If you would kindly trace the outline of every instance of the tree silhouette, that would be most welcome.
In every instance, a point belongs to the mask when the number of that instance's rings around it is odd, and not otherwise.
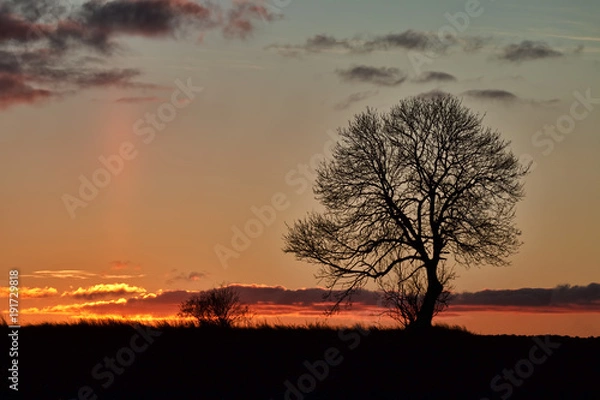
[[[191,317],[196,318],[200,326],[206,326],[231,327],[249,317],[249,308],[241,302],[239,294],[234,287],[222,286],[198,293],[192,296],[188,299],[180,304],[180,312],[177,314],[182,317]]]
[[[295,254],[297,259],[320,265],[318,277],[325,280],[330,294],[336,301],[330,312],[338,310],[341,302],[348,299],[371,279],[378,280],[396,268],[401,270],[402,279],[409,279],[415,274],[423,271],[427,284],[414,324],[419,327],[429,327],[435,311],[436,303],[444,288],[439,276],[439,266],[450,254],[457,263],[467,266],[486,264],[507,265],[506,257],[515,252],[520,244],[517,237],[521,234],[514,224],[516,203],[523,197],[523,179],[529,168],[520,164],[498,132],[482,126],[482,118],[468,109],[455,97],[448,95],[429,98],[410,98],[401,101],[386,114],[379,114],[370,109],[354,117],[348,127],[339,130],[342,139],[335,146],[332,159],[318,166],[314,194],[326,210],[322,213],[313,212],[295,223],[284,236],[285,244],[284,251]],[[336,294],[333,289],[339,286],[343,289]]]

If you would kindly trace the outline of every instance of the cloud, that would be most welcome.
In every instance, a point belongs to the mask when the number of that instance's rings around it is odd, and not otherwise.
[[[322,34],[317,34],[317,35],[307,38],[304,44],[299,45],[283,44],[273,44],[266,47],[266,49],[271,49],[276,51],[281,55],[288,57],[297,57],[304,53],[336,52],[353,52],[353,46],[348,39],[339,40],[330,35]]]
[[[376,50],[383,50],[385,51],[395,49],[419,50],[423,51],[429,49],[438,48],[442,45],[434,34],[428,32],[416,31],[410,29],[400,33],[392,33],[380,36],[377,36],[372,39],[365,42],[360,50],[369,52]]]
[[[181,272],[177,273],[177,269],[173,269],[168,276],[170,276],[165,283],[170,285],[178,281],[191,282],[195,282],[201,279],[208,277],[208,273],[193,271],[187,273]]]
[[[0,110],[16,104],[29,104],[48,99],[54,95],[51,91],[43,89],[37,89],[28,84],[25,76],[16,74],[5,74],[0,76]]]
[[[262,5],[257,4],[253,4],[247,0],[235,3],[233,7],[227,13],[227,17],[226,22],[223,28],[224,37],[232,37],[245,38],[251,34],[255,29],[254,20],[273,21],[280,18],[279,16],[271,13]]]
[[[303,53],[338,52],[345,53],[370,53],[376,51],[388,51],[400,49],[417,50],[428,50],[443,47],[434,34],[426,32],[411,30],[407,30],[400,33],[392,33],[384,35],[361,37],[338,39],[333,36],[325,34],[318,34],[309,38],[302,44],[297,45],[289,44],[275,44],[267,46],[267,49],[271,49],[276,51],[285,56],[297,56]]]
[[[323,50],[339,49],[348,50],[353,49],[348,40],[338,40],[333,37],[328,35],[320,34],[308,39],[304,47],[306,50],[313,51],[317,52]]]
[[[9,13],[0,9],[0,42],[12,40],[19,42],[26,42],[36,39],[31,33],[35,31],[47,32],[49,29],[43,26],[38,26],[34,23],[25,19],[20,16]]]
[[[45,286],[47,287],[19,287],[18,293],[20,298],[45,298],[58,296],[58,292],[56,288]],[[8,298],[10,291],[8,287],[0,287],[0,295],[4,298]]]
[[[68,279],[89,279],[97,276],[97,274],[82,270],[76,270],[67,269],[63,270],[41,270],[35,271],[31,274],[23,274],[24,277],[47,279],[47,278]]]
[[[506,102],[514,102],[519,100],[518,96],[511,92],[503,90],[491,89],[484,89],[482,90],[474,89],[463,92],[463,95],[476,99],[485,100],[494,100]]]
[[[353,104],[374,96],[378,94],[378,91],[364,91],[362,92],[352,93],[342,101],[334,105],[334,110],[344,110],[348,108]]]
[[[577,310],[600,311],[600,283],[591,283],[585,286],[560,285],[554,288],[528,288],[501,290],[484,290],[477,292],[466,292],[455,295],[451,303],[459,308],[469,309],[465,306],[477,306],[518,309],[537,309],[543,311],[558,311],[570,309]]]
[[[23,310],[24,313],[35,313],[50,314],[54,313],[63,314],[79,314],[88,312],[89,310],[100,309],[107,306],[120,305],[126,304],[127,300],[123,298],[115,300],[100,300],[91,302],[68,304],[59,304],[51,306],[47,306],[42,308],[34,307]]]
[[[245,38],[255,30],[254,20],[272,21],[278,18],[258,2],[246,1],[234,3],[231,8],[225,10],[214,3],[207,2],[203,4],[187,0],[115,0],[106,2],[89,1],[83,5],[79,15],[83,24],[97,34],[99,48],[104,49],[104,45],[101,41],[108,36],[125,35],[153,37],[174,37],[179,34],[184,35],[190,31],[202,32],[208,30],[220,28],[225,37],[236,38]]]
[[[388,67],[375,67],[363,65],[358,65],[345,70],[336,70],[336,74],[343,80],[347,82],[356,82],[369,83],[381,86],[396,86],[404,82],[407,78],[406,74],[396,68]]]
[[[128,37],[164,38],[177,39],[202,36],[209,31],[220,31],[225,38],[248,38],[256,29],[256,21],[272,21],[278,18],[266,9],[261,0],[237,1],[227,8],[215,2],[197,2],[189,0],[88,0],[77,4],[69,2],[68,7],[49,0],[21,1],[8,0],[0,8],[0,108],[22,104],[37,103],[44,100],[60,98],[89,88],[110,86],[125,89],[161,89],[165,87],[137,81],[142,75],[142,70],[127,68],[107,67],[115,54],[127,51],[121,40]]]
[[[330,290],[323,288],[311,288],[289,289],[282,286],[250,285],[241,285],[230,285],[239,291],[241,299],[249,304],[266,304],[289,305],[306,305],[304,306],[331,304],[332,302],[323,298]],[[353,304],[361,304],[376,305],[379,303],[377,293],[369,290],[362,290],[353,296]],[[338,291],[334,291],[333,294],[342,293]]]
[[[560,57],[564,54],[557,50],[551,48],[548,43],[525,40],[518,44],[510,44],[504,47],[502,53],[498,56],[500,59],[512,62],[517,62],[530,61],[539,59]]]
[[[506,104],[504,105],[515,104],[528,105],[536,107],[541,106],[553,106],[560,100],[556,99],[528,99],[522,98],[511,92],[505,90],[493,89],[474,89],[463,92],[462,95],[478,100],[491,101],[496,101]]]
[[[31,278],[48,279],[52,278],[59,279],[81,279],[79,280],[96,278],[113,279],[123,279],[140,278],[146,276],[143,274],[117,274],[95,273],[83,270],[69,269],[65,269],[63,270],[37,270],[30,274],[22,274],[23,277]]]
[[[80,316],[88,313],[99,314],[134,315],[145,314],[151,314],[155,316],[164,316],[175,315],[179,309],[179,305],[193,293],[191,292],[180,290],[176,291],[172,291],[153,293],[142,293],[138,295],[127,298],[121,297],[117,299],[86,301],[82,303],[62,304],[58,304],[41,308],[34,308],[22,311],[33,313],[67,313]]]
[[[147,293],[146,289],[136,286],[131,286],[125,283],[116,283],[112,284],[99,284],[86,288],[79,287],[79,288],[73,291],[67,291],[61,294],[61,297],[71,297],[77,299],[94,300],[94,299],[117,296],[146,294]]]
[[[448,73],[436,71],[426,71],[417,78],[413,79],[413,82],[422,83],[426,83],[435,81],[442,82],[457,81],[456,77]]]
[[[394,32],[382,35],[359,35],[352,38],[339,38],[326,34],[318,34],[308,38],[303,44],[273,44],[266,47],[288,57],[297,57],[304,53],[318,53],[325,52],[363,54],[379,51],[384,52],[403,50],[424,52],[433,52],[442,53],[451,47],[459,47],[468,52],[474,52],[482,48],[490,39],[476,36],[463,36],[459,38],[451,36],[445,38],[443,42],[438,38],[437,33],[409,29],[398,33]]]

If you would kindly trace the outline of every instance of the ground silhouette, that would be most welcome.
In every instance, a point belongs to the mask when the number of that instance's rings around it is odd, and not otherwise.
[[[600,338],[501,336],[483,336],[456,329],[434,328],[429,333],[416,335],[397,329],[375,329],[310,327],[204,328],[189,326],[164,326],[152,327],[118,323],[25,326],[20,331],[20,398],[26,399],[109,399],[113,400],[194,399],[370,399],[500,399],[502,395],[512,399],[597,399],[600,373]],[[2,336],[6,338],[6,328],[2,328]]]

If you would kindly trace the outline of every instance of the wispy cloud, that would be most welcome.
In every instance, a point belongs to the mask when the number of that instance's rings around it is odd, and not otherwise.
[[[545,36],[561,38],[564,38],[572,40],[581,41],[585,41],[600,42],[600,37],[590,36],[581,36],[563,35],[549,34],[545,34]]]
[[[353,104],[374,96],[378,94],[378,91],[374,90],[375,91],[365,91],[361,92],[353,93],[348,96],[342,101],[334,105],[334,110],[344,110],[348,108]]]
[[[83,270],[71,269],[65,269],[61,270],[39,270],[35,271],[30,274],[22,274],[23,277],[31,278],[48,279],[52,278],[57,279],[90,279],[94,278],[115,279],[127,279],[144,277],[144,274],[118,274],[96,273]]]

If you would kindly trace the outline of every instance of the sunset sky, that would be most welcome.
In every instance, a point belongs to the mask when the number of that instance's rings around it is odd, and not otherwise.
[[[11,0],[0,3],[0,181],[1,200],[2,286],[8,287],[8,270],[20,270],[21,323],[54,321],[97,315],[167,317],[177,312],[177,305],[192,291],[204,290],[223,283],[239,285],[245,300],[255,307],[260,319],[300,322],[322,316],[321,285],[314,276],[318,269],[281,252],[286,225],[319,207],[311,192],[314,176],[310,164],[328,152],[339,128],[368,106],[385,112],[402,98],[446,92],[461,97],[465,106],[485,115],[484,124],[500,131],[524,162],[535,162],[526,182],[526,198],[518,205],[517,220],[524,243],[508,267],[457,268],[457,302],[439,322],[464,325],[477,333],[503,333],[600,335],[600,256],[597,231],[600,224],[600,78],[600,2],[591,0],[373,1],[262,0],[201,2],[192,0],[34,1]],[[378,301],[369,291],[335,321],[378,321]]]

